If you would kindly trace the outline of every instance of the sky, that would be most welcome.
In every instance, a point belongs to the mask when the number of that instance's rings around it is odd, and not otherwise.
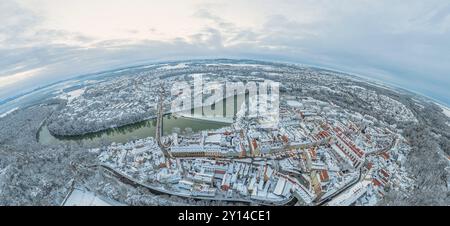
[[[428,96],[450,106],[450,1],[446,0],[192,0],[84,0],[71,1],[50,0],[0,0],[0,100],[51,83],[79,75],[148,62],[211,58],[240,58],[294,62],[331,68],[363,76],[405,88]]]

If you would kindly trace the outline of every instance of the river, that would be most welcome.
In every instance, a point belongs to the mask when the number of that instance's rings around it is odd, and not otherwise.
[[[69,141],[77,141],[94,145],[100,145],[104,141],[108,142],[125,143],[134,140],[149,137],[154,137],[156,130],[156,119],[152,119],[141,122],[116,128],[109,129],[104,131],[78,136],[64,137],[56,137],[51,135],[45,124],[38,133],[38,140],[41,144],[48,145],[62,144]],[[204,130],[218,129],[231,125],[228,123],[202,120],[198,119],[181,117],[177,117],[170,115],[166,115],[163,119],[163,133],[167,135],[175,132],[182,134],[190,131],[193,132],[198,132]]]
[[[192,114],[184,114],[185,117],[168,114],[163,117],[163,134],[170,134],[174,132],[181,134],[185,134],[191,132],[197,132],[205,130],[212,130],[230,126],[233,120],[233,117],[239,109],[244,99],[244,96],[234,96],[234,101],[219,101],[214,107],[208,106],[192,109]],[[108,142],[125,143],[134,140],[155,136],[156,128],[156,119],[152,119],[128,125],[117,128],[113,128],[103,131],[78,136],[62,137],[52,135],[45,124],[40,129],[37,136],[39,143],[46,145],[52,145],[63,144],[72,141],[80,142],[94,146],[100,146],[104,142]],[[224,100],[232,100],[233,96]],[[231,103],[235,106],[227,108]],[[225,117],[223,112],[226,112]]]

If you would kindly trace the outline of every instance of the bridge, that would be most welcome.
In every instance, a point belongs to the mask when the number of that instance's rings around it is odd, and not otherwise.
[[[171,154],[168,150],[170,145],[165,144],[162,140],[163,132],[163,127],[164,107],[164,98],[166,94],[165,85],[164,83],[161,83],[160,87],[159,92],[160,93],[157,107],[157,120],[156,127],[155,138],[159,147],[160,147],[166,158],[171,158]]]

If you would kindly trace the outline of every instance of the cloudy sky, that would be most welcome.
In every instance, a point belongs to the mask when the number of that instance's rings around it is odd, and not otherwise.
[[[242,0],[84,0],[71,1],[50,0],[0,0],[0,100],[30,89],[77,75],[147,62],[167,60],[226,57],[284,61],[302,63],[333,68],[369,77],[406,88],[421,93],[450,105],[450,1],[446,0]]]

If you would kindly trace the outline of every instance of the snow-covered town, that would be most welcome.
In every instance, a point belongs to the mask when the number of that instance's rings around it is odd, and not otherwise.
[[[0,120],[5,121],[1,136],[7,148],[23,147],[17,138],[28,140],[29,148],[47,153],[48,158],[57,158],[66,162],[54,165],[71,181],[57,180],[61,187],[52,203],[59,205],[228,205],[369,206],[396,203],[423,202],[422,197],[430,197],[422,187],[433,186],[433,195],[438,203],[450,186],[450,180],[429,184],[450,173],[450,161],[445,133],[449,123],[448,109],[422,97],[346,74],[312,67],[247,60],[196,60],[192,61],[154,64],[124,69],[61,84],[44,93],[51,93],[43,103],[29,107],[15,107],[1,115]],[[4,164],[0,170],[0,176],[6,178],[14,174],[12,164]],[[38,183],[48,186],[50,177],[42,176]],[[31,191],[36,197],[46,189]],[[30,173],[42,172],[31,167]],[[28,163],[27,159],[11,161]],[[20,122],[27,118],[26,127]]]
[[[72,214],[66,218],[87,222],[88,213],[99,218],[104,225],[108,220],[133,224],[135,220],[168,224],[264,224],[287,220],[287,224],[304,224],[304,219],[335,224],[338,220],[358,223],[393,218],[404,224],[404,219],[431,217],[423,213],[400,216],[398,211],[380,207],[450,206],[450,0],[348,0],[344,1],[328,0],[150,0],[88,0],[68,1],[46,0],[0,0],[0,202],[0,206],[59,206],[64,209],[68,206],[112,206],[105,215],[86,210],[87,214]],[[33,210],[36,217],[21,211],[23,219],[54,219],[53,210],[47,217]],[[385,209],[386,213],[375,214],[374,209]],[[435,220],[443,217],[433,209]],[[370,213],[354,212],[366,208]],[[122,209],[130,209],[130,217]]]
[[[280,107],[280,121],[276,128],[267,129],[261,126],[258,118],[236,117],[232,125],[216,130],[205,130],[189,135],[172,133],[163,137],[165,143],[170,143],[169,147],[160,147],[155,139],[151,137],[123,144],[114,143],[107,147],[93,150],[99,153],[99,160],[102,166],[138,183],[160,192],[187,198],[219,200],[260,204],[285,205],[296,199],[305,205],[375,205],[384,195],[387,189],[406,191],[413,186],[413,181],[403,166],[410,148],[402,136],[393,131],[392,127],[369,116],[349,112],[335,105],[309,97],[303,98],[282,95]],[[404,114],[405,120],[414,120],[412,115]],[[167,149],[167,154],[161,149]]]

